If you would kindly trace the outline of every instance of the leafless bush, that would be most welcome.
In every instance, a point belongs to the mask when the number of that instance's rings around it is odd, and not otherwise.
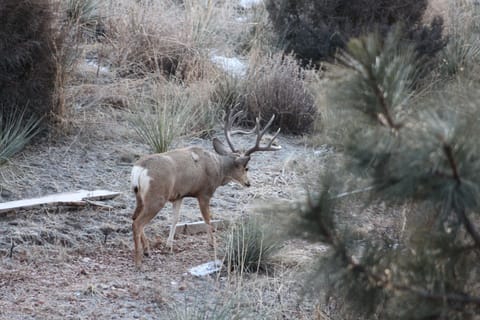
[[[248,111],[248,120],[253,121],[254,118],[260,114],[265,121],[268,121],[272,115],[277,115],[272,127],[281,127],[283,131],[298,134],[306,133],[311,130],[316,112],[313,96],[308,92],[305,82],[307,77],[306,72],[291,55],[274,54],[276,55],[259,57],[253,61],[248,71],[245,88],[245,94],[242,96],[244,108]]]

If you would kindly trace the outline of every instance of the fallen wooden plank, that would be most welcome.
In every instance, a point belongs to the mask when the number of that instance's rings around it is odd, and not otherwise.
[[[88,200],[89,199],[84,199],[84,201],[88,204],[92,206],[98,207],[103,210],[113,210],[114,208],[113,206],[107,205],[102,202],[98,201]]]
[[[0,213],[12,211],[20,209],[30,209],[36,207],[45,205],[52,206],[83,206],[88,204],[87,200],[94,201],[105,200],[114,198],[121,194],[118,192],[114,192],[106,190],[95,190],[91,191],[85,190],[77,190],[79,191],[54,194],[42,197],[0,203]]]
[[[191,223],[188,222],[176,224],[176,233],[192,235],[200,233],[204,233],[208,232],[208,227],[203,221],[200,221]],[[211,224],[215,230],[225,229],[228,225],[228,222],[224,220],[213,220],[212,219]]]

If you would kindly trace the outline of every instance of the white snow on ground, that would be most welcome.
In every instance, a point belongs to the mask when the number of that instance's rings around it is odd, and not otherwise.
[[[261,3],[264,0],[240,0],[239,5],[244,8],[247,9],[252,7],[256,5]]]
[[[232,74],[232,75],[242,77],[246,75],[247,65],[238,58],[234,57],[230,58],[214,54],[213,54],[211,58],[212,62],[224,69],[226,72]]]
[[[110,71],[107,67],[101,66],[99,66],[97,62],[95,60],[87,59],[86,60],[86,65],[87,65],[91,67],[99,70],[99,72],[104,73],[109,73]]]

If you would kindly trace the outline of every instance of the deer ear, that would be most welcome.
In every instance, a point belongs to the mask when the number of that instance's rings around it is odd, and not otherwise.
[[[236,165],[246,167],[250,159],[250,157],[248,156],[241,156],[243,157],[239,157],[234,160],[234,161]]]
[[[229,154],[232,153],[228,151],[225,146],[219,139],[215,137],[213,140],[213,146],[215,151],[219,154],[224,156]]]

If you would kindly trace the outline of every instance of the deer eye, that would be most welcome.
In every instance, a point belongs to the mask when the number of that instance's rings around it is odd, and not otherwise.
[[[245,171],[248,171],[250,169],[247,167],[245,167]]]

